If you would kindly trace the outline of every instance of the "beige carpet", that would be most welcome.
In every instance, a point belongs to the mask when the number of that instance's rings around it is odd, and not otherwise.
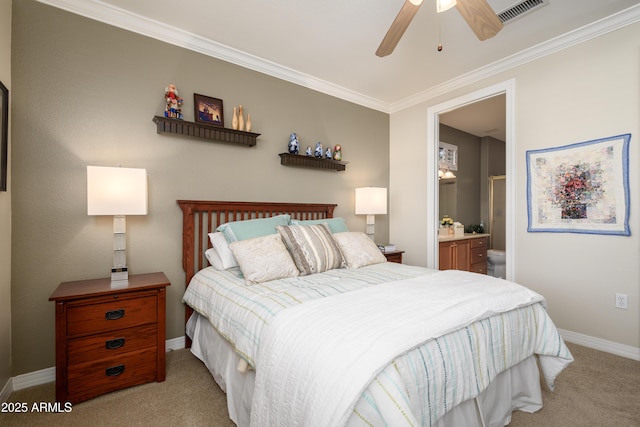
[[[114,426],[119,425],[150,426],[216,426],[225,427],[234,425],[228,418],[225,397],[201,362],[184,349],[167,353],[167,377],[165,382],[148,384],[114,392],[74,406],[71,413],[38,413],[16,414],[0,413],[0,426]],[[543,391],[543,408],[535,414],[514,412],[510,426],[518,427],[613,426],[640,426],[640,362],[634,361],[574,345],[568,344],[576,361],[558,377],[555,392]],[[54,383],[14,392],[10,398],[10,402],[27,402],[30,408],[33,402],[53,402],[55,397]]]

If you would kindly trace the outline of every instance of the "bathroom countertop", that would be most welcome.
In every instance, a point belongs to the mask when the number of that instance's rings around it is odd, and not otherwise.
[[[464,235],[460,236],[451,236],[453,235],[445,236],[439,236],[439,242],[443,242],[460,240],[474,238],[489,237],[490,235],[491,234],[483,233],[464,233]]]

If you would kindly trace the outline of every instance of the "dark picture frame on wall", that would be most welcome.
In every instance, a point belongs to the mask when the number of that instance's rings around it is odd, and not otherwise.
[[[198,123],[216,126],[224,127],[223,108],[223,101],[220,99],[198,94],[194,94],[194,110],[195,122]]]
[[[7,157],[8,153],[8,132],[9,94],[8,90],[0,80],[0,160],[0,191],[7,191],[7,165],[8,161]]]

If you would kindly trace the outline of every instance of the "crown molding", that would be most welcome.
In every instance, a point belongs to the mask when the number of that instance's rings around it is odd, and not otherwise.
[[[388,103],[376,99],[292,69],[183,30],[110,5],[97,0],[36,0],[42,3],[94,20],[139,34],[212,57],[286,81],[370,108],[385,112],[388,108]]]
[[[486,78],[626,26],[640,21],[640,4],[634,6],[565,34],[515,54],[412,95],[396,102],[389,103],[357,92],[236,49],[151,19],[112,6],[97,0],[36,0],[42,3],[110,25],[130,31],[209,56],[332,96],[369,108],[386,113],[392,114]]]
[[[415,94],[402,100],[390,104],[387,113],[392,114],[481,80],[536,60],[551,54],[600,36],[640,21],[640,4],[639,4],[600,20],[559,36],[475,70]]]

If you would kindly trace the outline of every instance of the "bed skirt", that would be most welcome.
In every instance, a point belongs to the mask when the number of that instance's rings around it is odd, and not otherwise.
[[[517,410],[533,413],[542,407],[540,376],[535,356],[531,356],[510,369],[501,373],[477,399],[471,399],[460,404],[437,421],[434,427],[461,426],[503,426],[509,424],[512,411]],[[239,372],[236,368],[241,360],[227,340],[221,337],[206,318],[194,312],[187,325],[187,334],[192,340],[191,352],[203,362],[227,397],[227,406],[231,420],[240,427],[248,427],[255,379],[255,371]],[[506,396],[512,396],[509,400]]]

